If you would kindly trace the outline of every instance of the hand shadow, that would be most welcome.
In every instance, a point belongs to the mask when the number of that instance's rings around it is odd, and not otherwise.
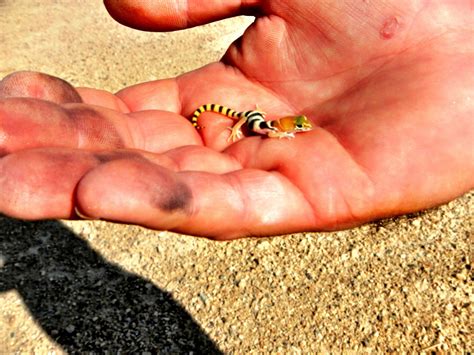
[[[109,263],[89,247],[87,243],[57,221],[23,222],[0,216],[0,292],[15,289],[22,297],[24,302],[37,322],[52,339],[68,352],[115,352],[134,353],[140,351],[150,351],[154,353],[195,353],[218,354],[222,353],[187,312],[172,296],[139,276],[125,271],[118,266]]]

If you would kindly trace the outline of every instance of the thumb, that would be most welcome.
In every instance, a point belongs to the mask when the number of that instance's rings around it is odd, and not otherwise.
[[[109,13],[115,20],[124,25],[142,30],[151,31],[169,31],[187,28],[238,15],[254,15],[261,0],[205,0],[207,1],[198,0],[104,0],[104,3]]]

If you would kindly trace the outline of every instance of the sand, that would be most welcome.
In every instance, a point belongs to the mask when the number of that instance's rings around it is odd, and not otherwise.
[[[377,222],[343,232],[298,234],[266,239],[248,239],[231,242],[217,242],[166,232],[104,222],[78,221],[48,221],[31,223],[0,217],[0,353],[93,352],[232,353],[307,353],[351,351],[473,352],[473,218],[474,196],[472,192],[448,204],[425,212]],[[7,0],[0,3],[0,76],[22,69],[41,71],[61,77],[75,85],[96,87],[113,91],[135,83],[177,75],[219,59],[228,44],[240,35],[252,18],[237,18],[185,31],[155,34],[127,29],[110,19],[99,1]]]

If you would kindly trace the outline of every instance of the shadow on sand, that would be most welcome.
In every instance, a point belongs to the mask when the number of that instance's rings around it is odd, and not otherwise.
[[[221,354],[218,348],[180,304],[169,294],[142,278],[106,261],[70,230],[57,221],[23,222],[0,216],[0,291],[17,290],[37,322],[52,339],[68,352],[116,352],[133,353],[141,351],[149,351],[153,353],[192,353]]]

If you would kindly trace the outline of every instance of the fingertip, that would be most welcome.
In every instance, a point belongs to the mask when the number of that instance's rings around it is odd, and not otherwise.
[[[192,195],[188,186],[179,180],[176,174],[169,170],[153,164],[144,159],[124,159],[107,162],[101,165],[84,176],[77,186],[76,195],[76,207],[80,214],[87,216],[88,218],[101,219],[142,225],[154,229],[170,229],[180,225],[190,210]]]
[[[153,1],[143,0],[104,0],[105,7],[111,16],[118,22],[126,26],[146,31],[169,31],[187,28],[234,16],[250,14],[257,5],[259,1],[255,0],[248,1],[236,0],[229,0],[225,1],[217,0],[210,0],[206,1],[196,0],[181,1],[167,0],[157,0]]]
[[[115,0],[104,0],[104,4],[111,17],[123,25],[145,31],[163,31],[179,29],[186,27],[186,22],[185,11],[179,9],[180,2],[175,2],[167,1],[155,1],[152,3],[148,1],[138,0],[131,1]]]
[[[31,220],[50,218],[69,218],[74,215],[73,192],[77,183],[84,173],[95,166],[98,162],[90,153],[80,153],[70,150],[55,151],[50,149],[31,149],[8,155],[0,160],[0,212],[15,218]]]
[[[64,80],[54,76],[39,72],[27,71],[19,71],[9,74],[0,81],[0,98],[16,98],[20,97],[27,98],[34,98],[52,102],[59,104],[72,103],[82,103],[81,97],[75,88],[71,84]]]

